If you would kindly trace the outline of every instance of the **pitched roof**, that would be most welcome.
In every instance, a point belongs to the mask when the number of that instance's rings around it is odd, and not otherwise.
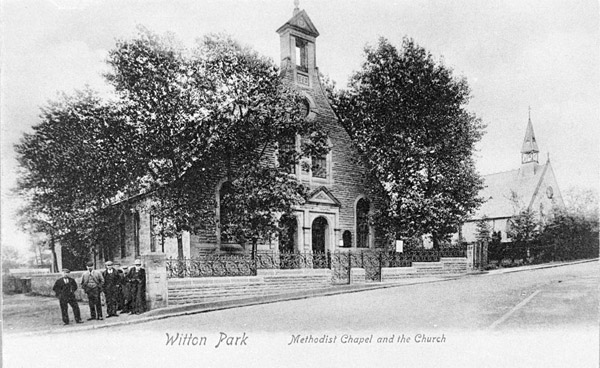
[[[540,184],[547,170],[549,163],[542,165],[535,164],[534,170],[530,167],[522,166],[520,169],[492,174],[484,176],[484,184],[486,187],[480,192],[480,196],[486,200],[472,218],[472,220],[481,218],[485,216],[489,218],[496,218],[511,217],[521,208],[530,206]],[[518,202],[516,205],[513,199],[514,197]]]
[[[531,118],[529,118],[527,128],[522,147],[521,152],[521,153],[538,152],[539,152],[539,148],[538,147],[533,129],[533,124],[532,126]]]
[[[318,37],[319,33],[313,23],[304,10],[298,11],[295,10],[293,17],[289,20],[276,31],[278,33],[282,32],[288,28],[291,28],[313,37]]]
[[[341,203],[331,192],[327,187],[321,186],[312,191],[309,196],[308,202],[331,205],[341,207]]]

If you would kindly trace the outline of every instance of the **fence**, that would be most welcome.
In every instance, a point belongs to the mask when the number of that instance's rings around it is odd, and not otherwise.
[[[351,268],[364,268],[366,280],[381,281],[381,268],[386,267],[411,267],[413,262],[439,262],[441,257],[466,257],[466,246],[442,248],[438,250],[428,249],[413,249],[402,253],[388,252],[381,250],[339,251],[329,252],[294,252],[258,251],[254,259],[250,253],[230,254],[203,254],[193,258],[168,259],[166,264],[168,278],[196,277],[243,276],[251,276],[256,275],[256,269],[276,269],[327,268],[332,270],[334,281],[341,282],[349,282]]]

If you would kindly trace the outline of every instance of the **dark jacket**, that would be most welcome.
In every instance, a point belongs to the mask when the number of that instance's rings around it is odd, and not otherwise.
[[[103,272],[104,284],[104,290],[107,291],[111,291],[116,290],[117,286],[120,285],[121,281],[121,277],[122,277],[116,269],[113,269],[113,273],[109,273],[107,269]]]
[[[141,267],[138,272],[135,267],[132,267],[129,271],[128,275],[127,276],[128,282],[132,285],[139,287],[141,291],[145,291],[146,287],[146,279],[145,270]]]
[[[61,279],[57,279],[54,285],[53,290],[56,294],[59,299],[69,300],[67,299],[75,298],[74,292],[78,289],[77,284],[75,280],[71,277],[67,277],[67,282],[65,283],[64,277],[59,278]]]

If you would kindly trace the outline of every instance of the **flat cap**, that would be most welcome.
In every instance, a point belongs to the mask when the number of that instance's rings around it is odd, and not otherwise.
[[[63,267],[62,272],[66,273],[70,273],[70,270],[66,268],[64,268]]]
[[[112,261],[108,261],[104,264],[107,266],[112,266],[113,264],[113,262]]]
[[[91,261],[90,261],[86,263],[86,266],[89,267],[93,267],[94,265],[95,264]]]

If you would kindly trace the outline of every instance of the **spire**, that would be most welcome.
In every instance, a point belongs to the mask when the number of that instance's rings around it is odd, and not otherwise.
[[[299,7],[299,0],[294,0],[294,5],[295,7],[293,11],[293,16],[295,16],[300,12]]]
[[[538,153],[539,151],[534,132],[533,127],[531,120],[531,108],[529,108],[529,116],[528,123],[522,147],[521,151],[522,157],[522,163],[534,162],[538,163]]]

